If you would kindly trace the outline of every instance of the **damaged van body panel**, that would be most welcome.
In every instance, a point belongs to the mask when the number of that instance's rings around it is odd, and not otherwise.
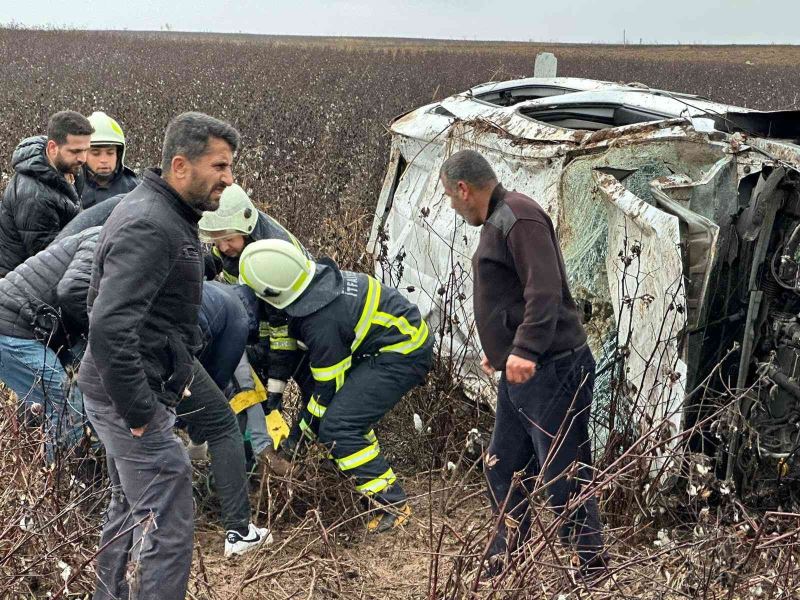
[[[480,231],[467,226],[451,209],[438,178],[443,160],[460,149],[473,148],[485,155],[505,187],[531,196],[548,212],[556,228],[575,297],[585,312],[591,348],[599,360],[595,410],[602,412],[612,382],[607,369],[624,356],[626,393],[637,398],[635,418],[642,428],[660,422],[673,434],[705,421],[733,395],[737,398],[723,428],[697,436],[693,444],[708,452],[733,452],[728,467],[750,472],[763,460],[783,461],[779,471],[785,473],[800,445],[800,288],[800,135],[793,114],[760,112],[717,103],[702,98],[632,85],[564,78],[530,79],[485,84],[403,115],[392,123],[392,151],[369,242],[379,277],[401,289],[417,303],[462,376],[467,392],[491,401],[494,385],[479,370],[480,347],[473,316],[471,259]]]

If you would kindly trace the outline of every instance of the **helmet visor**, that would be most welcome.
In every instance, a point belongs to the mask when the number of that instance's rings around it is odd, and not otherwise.
[[[247,234],[236,230],[226,229],[228,230],[220,230],[212,231],[200,229],[198,233],[199,237],[202,242],[212,244],[216,242],[226,240],[238,236],[243,236]]]

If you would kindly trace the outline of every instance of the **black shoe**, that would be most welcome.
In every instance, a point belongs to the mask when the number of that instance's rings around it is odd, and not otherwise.
[[[483,578],[490,579],[499,575],[505,570],[505,555],[504,552],[488,556],[483,566],[482,575]]]
[[[587,583],[593,582],[609,572],[609,566],[611,562],[610,555],[604,551],[599,553],[583,564],[581,566],[579,570],[580,577]]]

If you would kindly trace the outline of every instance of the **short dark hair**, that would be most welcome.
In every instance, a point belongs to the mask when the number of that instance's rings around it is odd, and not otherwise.
[[[240,134],[234,127],[225,122],[200,112],[185,112],[172,119],[168,125],[165,134],[162,151],[162,171],[166,173],[170,172],[172,159],[177,155],[185,156],[189,161],[193,161],[204,154],[211,137],[225,140],[234,152],[238,149],[240,141]]]
[[[91,135],[95,131],[87,118],[78,112],[68,110],[57,112],[50,116],[47,127],[47,138],[56,142],[56,144],[61,145],[67,143],[67,135]]]
[[[461,150],[450,156],[442,165],[440,169],[440,175],[449,183],[463,181],[478,188],[484,188],[497,182],[496,174],[486,159],[479,153],[473,150]]]

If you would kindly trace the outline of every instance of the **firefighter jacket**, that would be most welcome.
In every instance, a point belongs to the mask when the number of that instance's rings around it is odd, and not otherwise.
[[[369,275],[340,270],[332,260],[323,259],[318,262],[314,279],[302,296],[285,310],[289,316],[289,336],[295,338],[306,347],[315,387],[313,395],[308,404],[308,411],[315,417],[322,418],[327,406],[344,383],[348,370],[359,361],[378,355],[394,355],[401,359],[426,352],[431,342],[428,327],[421,315],[419,309],[395,289],[383,285]],[[300,426],[304,433],[308,433],[308,424],[301,421]]]

